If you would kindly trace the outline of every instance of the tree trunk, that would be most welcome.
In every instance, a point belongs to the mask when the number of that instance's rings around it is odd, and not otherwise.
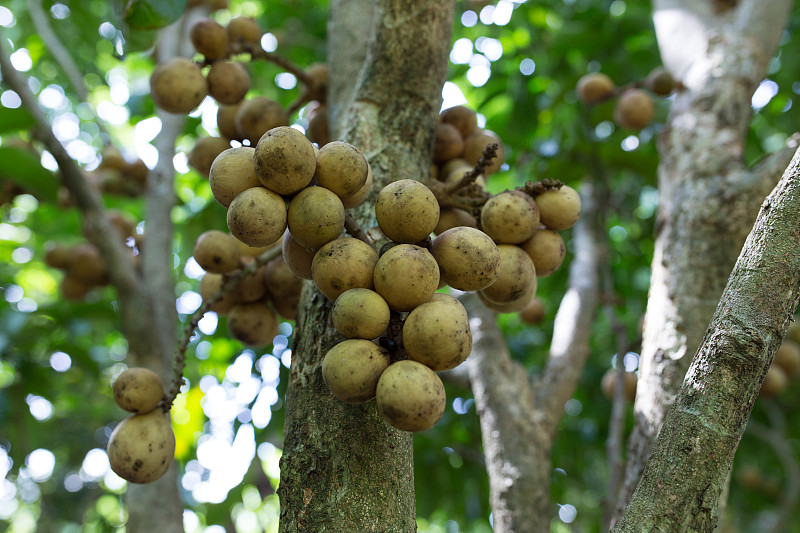
[[[673,533],[714,531],[718,521],[718,500],[762,382],[793,317],[800,295],[800,149],[773,193],[764,203],[755,226],[744,247],[698,352],[654,446],[652,455],[629,505],[613,531],[620,533],[663,531]]]
[[[299,313],[288,389],[284,447],[279,488],[282,532],[411,532],[416,531],[411,434],[392,428],[379,416],[374,402],[356,406],[345,404],[332,396],[322,378],[320,365],[326,351],[340,339],[329,321],[332,303],[307,282]],[[329,24],[329,69],[331,76],[332,131],[335,137],[357,146],[368,159],[374,175],[373,195],[353,215],[361,225],[370,222],[375,192],[389,182],[404,178],[421,179],[428,175],[432,152],[434,129],[441,103],[441,91],[445,80],[453,12],[453,2],[381,0],[372,4],[342,0],[332,3]],[[352,59],[366,56],[365,63],[353,66]],[[360,54],[358,42],[367,44],[366,55]],[[341,38],[356,34],[352,40]]]
[[[623,511],[638,481],[655,439],[701,341],[732,268],[762,200],[780,176],[792,152],[782,151],[764,164],[753,169],[744,168],[743,153],[751,111],[751,95],[764,76],[791,7],[791,0],[764,3],[757,0],[742,0],[722,9],[719,3],[678,0],[654,0],[654,21],[663,63],[686,88],[676,95],[659,146],[659,207],[650,291],[644,328],[638,391],[635,406],[635,427],[629,442],[627,468],[617,507],[617,515]]]

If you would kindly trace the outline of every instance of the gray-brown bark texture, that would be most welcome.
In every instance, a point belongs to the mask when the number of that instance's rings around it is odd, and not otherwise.
[[[764,76],[792,4],[790,0],[767,2],[741,0],[720,11],[719,3],[682,0],[654,0],[654,21],[663,63],[686,88],[676,96],[659,144],[659,209],[649,298],[643,335],[642,357],[635,411],[635,429],[629,441],[627,469],[616,512],[622,512],[636,486],[655,439],[704,334],[736,258],[757,214],[759,204],[780,176],[792,153],[788,150],[775,155],[770,162],[750,170],[744,166],[742,155],[751,113],[751,95]]]
[[[713,532],[718,520],[718,499],[764,377],[785,334],[800,298],[800,149],[781,180],[763,204],[754,228],[744,246],[700,347],[654,446],[652,454],[630,503],[613,531],[618,533],[647,532]]]
[[[347,405],[332,396],[322,378],[320,365],[326,351],[341,339],[329,323],[332,304],[308,282],[301,303],[287,397],[287,412],[279,494],[281,502],[280,532],[416,532],[411,434],[391,428],[379,415],[373,401],[363,405]],[[329,21],[329,68],[331,75],[330,105],[334,119],[331,129],[335,138],[355,145],[366,155],[374,174],[373,194],[353,216],[364,226],[370,221],[375,192],[389,182],[404,178],[420,179],[427,176],[432,154],[434,128],[441,103],[441,90],[445,80],[453,11],[453,2],[384,0],[373,2],[339,0],[332,3]],[[366,43],[366,54],[358,52],[358,43]],[[363,64],[354,64],[352,59],[365,57]]]
[[[584,213],[574,229],[577,254],[570,267],[569,288],[558,311],[554,327],[554,338],[547,366],[535,384],[531,384],[528,374],[522,365],[512,360],[496,322],[496,314],[481,304],[476,295],[466,295],[461,299],[471,318],[470,325],[473,332],[473,349],[467,361],[470,379],[481,426],[483,447],[489,478],[494,531],[498,533],[537,533],[549,530],[553,512],[549,494],[551,467],[550,452],[565,402],[574,391],[583,366],[589,354],[587,328],[581,326],[592,321],[596,307],[597,285],[597,249],[590,228],[594,226],[594,203],[584,194]]]

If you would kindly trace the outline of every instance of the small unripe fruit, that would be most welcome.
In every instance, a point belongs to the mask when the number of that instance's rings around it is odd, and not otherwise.
[[[257,22],[253,19],[248,17],[236,17],[231,19],[226,28],[229,41],[233,43],[243,43],[255,45],[259,45],[263,33]]]
[[[530,239],[520,244],[521,248],[526,251],[533,261],[536,271],[537,277],[544,277],[548,276],[557,270],[561,265],[565,257],[566,249],[563,239],[558,232],[545,228],[541,228],[533,234]]]
[[[662,67],[657,67],[650,72],[646,78],[645,85],[655,94],[661,96],[667,96],[675,90],[675,80],[669,71]]]
[[[477,115],[475,111],[462,105],[457,105],[444,110],[440,113],[440,118],[443,123],[450,124],[456,127],[464,139],[477,129]]]
[[[213,63],[208,72],[207,79],[209,94],[219,103],[225,105],[233,105],[242,101],[250,88],[250,77],[246,69],[239,62],[225,61],[218,61]]]
[[[535,200],[539,210],[540,218],[540,222],[549,228],[556,230],[564,230],[573,226],[579,217],[581,206],[580,195],[571,187],[565,185],[557,189],[552,189],[544,192],[536,196]]]

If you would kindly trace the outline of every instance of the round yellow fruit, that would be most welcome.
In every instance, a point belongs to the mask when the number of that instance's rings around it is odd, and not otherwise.
[[[152,411],[162,401],[164,394],[163,383],[158,374],[148,368],[134,367],[126,370],[119,375],[112,386],[113,396],[118,406],[127,411],[137,414],[143,414]]]
[[[381,375],[389,365],[390,361],[388,354],[384,349],[366,339],[348,339],[337,344],[326,353],[322,363],[322,373],[325,381],[334,396],[345,402],[356,404],[364,403],[375,397],[378,381]]]
[[[373,339],[378,337],[386,331],[390,320],[390,309],[387,303],[378,293],[366,288],[353,288],[342,293],[336,300],[332,313],[334,327],[344,336],[350,338]]]
[[[440,378],[433,370],[418,362],[410,360],[403,360],[395,363],[386,368],[379,379],[376,391],[376,400],[380,414],[394,427],[406,431],[422,431],[430,428],[440,420],[444,412],[446,401],[445,390]]]

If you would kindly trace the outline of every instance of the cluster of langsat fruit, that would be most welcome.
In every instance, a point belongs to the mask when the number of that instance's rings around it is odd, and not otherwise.
[[[169,419],[168,410],[163,408],[165,397],[162,381],[156,373],[146,368],[134,367],[126,370],[117,377],[113,385],[113,397],[118,406],[133,414],[116,426],[109,439],[107,450],[110,465],[114,472],[128,481],[136,483],[149,483],[161,477],[168,469],[173,459],[175,447],[175,438]]]
[[[49,266],[63,271],[64,275],[59,287],[61,295],[66,299],[75,301],[81,300],[94,288],[104,286],[109,283],[107,264],[97,247],[88,242],[69,244],[48,242],[46,246],[45,263]],[[122,241],[131,254],[131,259],[137,265],[144,236],[135,232],[136,223],[117,210],[109,210],[108,216]]]
[[[654,104],[650,94],[663,97],[669,95],[679,87],[670,73],[664,67],[657,67],[649,74],[645,80],[632,83],[618,88],[609,76],[600,72],[587,74],[579,79],[576,89],[577,95],[582,102],[589,105],[596,104],[618,97],[613,114],[615,122],[625,129],[640,130],[650,124],[654,116],[655,110]]]

